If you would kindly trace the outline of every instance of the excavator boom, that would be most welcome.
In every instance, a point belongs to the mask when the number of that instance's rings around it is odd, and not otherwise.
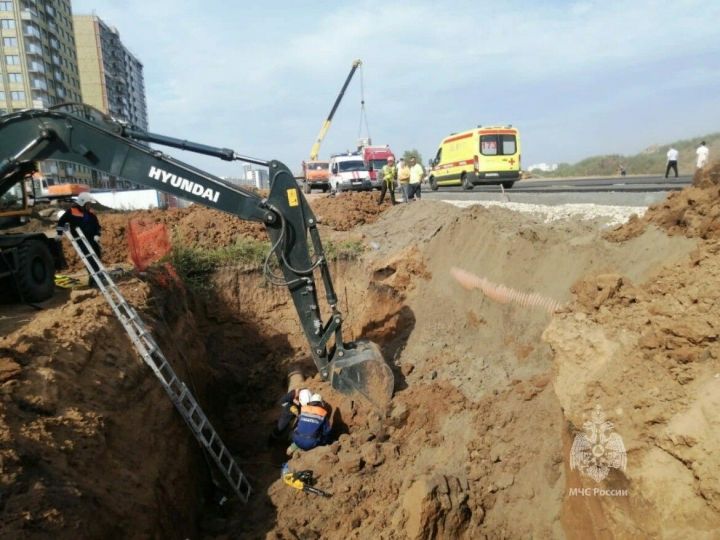
[[[274,274],[269,265],[269,254],[264,266],[265,275],[271,283],[287,287],[292,297],[315,364],[323,379],[330,380],[333,386],[343,392],[359,392],[377,406],[384,407],[392,396],[393,382],[392,373],[374,344],[362,341],[345,343],[342,333],[342,317],[318,231],[316,218],[288,168],[279,161],[266,161],[239,155],[230,149],[218,148],[137,130],[109,118],[96,110],[82,104],[68,104],[48,109],[31,109],[0,116],[0,195],[18,181],[36,161],[49,160],[66,161],[96,169],[118,177],[250,220],[263,222],[283,274]],[[150,148],[146,141],[231,160],[243,161],[267,166],[271,177],[270,194],[265,198]],[[315,279],[316,272],[322,278],[327,306],[325,320],[320,310]]]

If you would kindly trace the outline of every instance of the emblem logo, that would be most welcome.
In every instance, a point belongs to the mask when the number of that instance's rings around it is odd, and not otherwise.
[[[599,482],[606,478],[611,468],[619,469],[625,472],[627,460],[626,452],[622,438],[618,434],[613,432],[613,425],[606,417],[600,405],[596,405],[589,418],[583,425],[584,433],[576,434],[570,453],[570,470],[578,469],[581,474]]]

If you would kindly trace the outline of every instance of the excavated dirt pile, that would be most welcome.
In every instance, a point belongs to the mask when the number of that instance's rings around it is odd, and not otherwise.
[[[210,249],[232,246],[241,238],[267,241],[266,229],[261,223],[246,221],[227,213],[200,206],[179,209],[99,213],[103,230],[102,240],[103,260],[108,265],[129,262],[127,230],[130,219],[148,223],[165,223],[174,242],[199,248]],[[384,211],[389,208],[389,204],[377,205],[377,193],[345,193],[336,197],[325,195],[312,197],[310,203],[318,219],[321,231],[348,231],[363,224],[375,222]],[[68,242],[64,241],[64,251],[69,269],[75,271],[83,269],[82,263]],[[40,227],[53,229],[52,223],[45,219]],[[38,222],[34,221],[22,229],[38,228]]]
[[[644,230],[650,224],[660,227],[672,235],[681,235],[693,238],[711,239],[720,237],[720,206],[718,202],[720,198],[720,162],[707,169],[695,173],[692,186],[677,192],[672,192],[664,201],[650,206],[642,218],[634,217],[626,224],[608,234],[608,238],[612,240],[621,241],[635,236]]]
[[[59,307],[41,312],[31,322],[1,338],[0,347],[0,529],[2,538],[77,538],[182,537],[185,531],[196,529],[197,514],[186,510],[200,504],[206,480],[203,459],[149,369],[138,359],[125,334],[102,297],[94,290],[63,292],[65,300]],[[147,316],[155,335],[178,372],[194,384],[201,397],[212,375],[206,363],[203,339],[197,332],[193,318],[181,301],[182,296],[153,282],[123,281],[121,289],[128,300]]]
[[[691,233],[668,235],[652,221],[636,231],[637,221],[605,238],[595,222],[545,220],[497,208],[463,209],[428,201],[398,206],[370,217],[371,198],[348,229],[368,247],[359,259],[334,263],[332,270],[348,337],[373,339],[396,374],[395,396],[388,411],[376,411],[361,399],[337,394],[317,377],[287,291],[265,284],[258,272],[224,268],[214,274],[212,289],[200,295],[131,280],[122,286],[150,318],[176,368],[195,381],[213,419],[255,486],[249,505],[213,505],[208,476],[195,445],[153,379],[135,359],[102,301],[93,293],[76,293],[59,307],[48,310],[0,341],[2,413],[2,524],[29,537],[53,537],[332,538],[574,538],[711,537],[719,527],[718,447],[719,318],[712,309],[720,297],[720,243]],[[268,443],[288,372],[299,368],[333,408],[334,443],[287,458],[284,445]],[[565,305],[558,313],[494,301],[459,286],[449,271],[455,266],[517,291],[540,294]],[[613,425],[604,425],[592,448],[600,457],[620,436],[627,452],[624,467],[611,467],[596,481],[571,448],[594,435],[584,431],[596,405]],[[313,469],[318,487],[333,494],[329,499],[296,491],[280,480],[280,468],[285,460],[293,470]],[[340,230],[321,205],[357,203],[358,199],[326,198],[314,210],[327,226]],[[102,516],[86,534],[76,527],[92,516]]]
[[[567,498],[563,509],[566,527],[579,529],[584,535],[597,534],[600,528],[625,537],[714,538],[720,526],[720,489],[718,453],[720,418],[720,349],[718,345],[720,319],[715,308],[720,298],[720,249],[717,208],[719,165],[695,177],[694,185],[670,196],[668,200],[650,209],[643,219],[631,222],[608,235],[614,240],[632,237],[656,224],[673,235],[701,239],[689,256],[663,266],[651,280],[635,280],[620,271],[589,276],[574,285],[575,300],[565,312],[556,316],[543,336],[554,352],[555,389],[568,421],[576,427],[582,424],[584,410],[593,403],[601,404],[627,448],[627,468],[623,474],[613,470],[606,485],[627,490],[627,497]],[[575,485],[592,486],[596,485],[572,473],[569,481]]]
[[[389,208],[389,201],[382,205],[377,205],[378,195],[372,192],[361,192],[357,193],[348,192],[335,196],[322,196],[312,199],[311,204],[319,222],[336,231],[348,231],[361,225],[375,222],[382,213]]]
[[[167,225],[172,240],[182,245],[189,245],[205,249],[225,247],[234,244],[238,238],[250,238],[262,241],[267,238],[264,226],[259,223],[242,220],[232,215],[205,207],[200,206],[182,209],[155,210],[99,214],[103,231],[102,238],[103,261],[108,265],[129,262],[127,231],[129,220],[138,220],[145,223],[162,223]],[[64,252],[69,268],[73,270],[83,269],[82,263],[68,242],[64,240]]]

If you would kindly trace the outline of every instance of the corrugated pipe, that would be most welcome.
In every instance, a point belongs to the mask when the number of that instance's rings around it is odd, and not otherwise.
[[[530,293],[518,291],[500,284],[493,283],[487,279],[458,268],[453,267],[450,271],[452,276],[458,281],[460,285],[469,290],[476,289],[480,289],[484,295],[493,300],[500,303],[508,303],[512,302],[524,307],[535,307],[543,309],[551,314],[563,307],[561,303],[551,298],[546,297],[537,293]]]

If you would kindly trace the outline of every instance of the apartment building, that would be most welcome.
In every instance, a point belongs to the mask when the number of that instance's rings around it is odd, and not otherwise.
[[[81,93],[70,0],[1,0],[0,8],[0,114],[30,108],[43,108],[65,102],[81,102]],[[41,166],[50,183],[73,181],[85,182],[90,179],[90,170],[59,162],[46,162]]]
[[[116,118],[127,122],[147,131],[148,123],[142,63],[123,45],[118,31],[94,15],[75,15],[73,19],[77,44],[77,51],[81,90],[84,102]]]
[[[0,108],[5,112],[29,108],[45,107],[68,101],[80,101],[81,97],[71,10],[70,0],[0,0],[0,33],[2,37],[2,54],[0,58],[0,68],[2,75],[0,82]]]

